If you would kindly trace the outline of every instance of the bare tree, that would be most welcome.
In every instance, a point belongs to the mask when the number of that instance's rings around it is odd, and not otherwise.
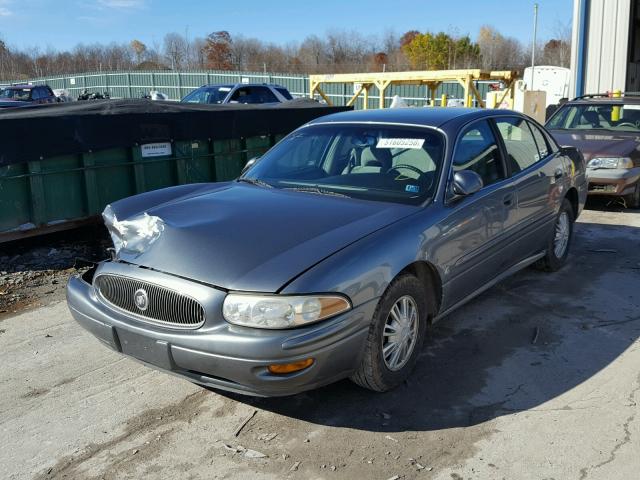
[[[477,42],[479,46],[482,59],[481,64],[482,68],[486,70],[500,70],[521,69],[526,63],[524,55],[524,50],[521,43],[516,39],[509,37],[505,37],[497,31],[494,27],[484,25],[480,29]]]
[[[187,43],[185,37],[177,33],[173,32],[165,35],[163,45],[164,55],[172,70],[178,70],[183,68],[187,55]]]
[[[542,60],[545,64],[559,66],[568,68],[570,66],[571,44],[571,25],[560,22],[557,22],[554,31],[554,38],[553,38],[546,42],[542,48]]]

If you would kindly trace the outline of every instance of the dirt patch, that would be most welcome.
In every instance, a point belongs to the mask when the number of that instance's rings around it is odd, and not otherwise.
[[[66,284],[70,276],[84,271],[90,263],[104,259],[107,255],[106,250],[110,245],[105,231],[100,228],[92,227],[38,237],[17,242],[10,242],[2,245],[2,255],[0,255],[0,320],[30,308],[46,305],[64,299]]]
[[[144,462],[160,454],[166,443],[162,439],[172,433],[174,423],[190,423],[193,417],[204,411],[203,403],[207,397],[207,392],[203,390],[184,398],[181,402],[162,408],[150,409],[127,421],[124,432],[112,439],[103,443],[95,443],[87,445],[81,452],[61,458],[52,466],[39,473],[35,478],[42,479],[60,479],[64,478],[83,479],[103,479],[107,480],[121,478],[122,469],[117,468],[125,466],[124,460],[129,460],[134,456],[136,461]],[[116,454],[110,452],[118,446],[139,436],[152,434],[159,431],[154,442],[146,443],[134,449],[127,449]],[[84,467],[86,463],[101,455],[101,468],[105,472],[96,476],[86,473]],[[130,468],[130,462],[125,465]]]
[[[46,395],[51,390],[44,388],[30,388],[28,392],[26,394],[22,395],[22,398],[30,398],[39,397],[43,395]]]

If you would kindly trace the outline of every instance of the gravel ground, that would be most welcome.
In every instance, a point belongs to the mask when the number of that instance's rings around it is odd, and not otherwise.
[[[82,272],[89,262],[94,262],[105,258],[106,250],[110,244],[105,231],[100,228],[85,228],[26,240],[0,244],[0,319],[28,309],[53,303],[64,299],[66,283],[70,275]]]
[[[379,479],[633,479],[640,470],[640,296],[640,212],[585,211],[578,225],[569,265],[553,275],[528,269],[496,286],[435,326],[410,381],[392,393],[374,394],[345,381],[290,398],[259,399],[209,391],[147,367],[107,349],[73,322],[63,301],[11,315],[0,321],[0,431],[4,440],[0,455],[4,479],[120,479],[124,478]]]

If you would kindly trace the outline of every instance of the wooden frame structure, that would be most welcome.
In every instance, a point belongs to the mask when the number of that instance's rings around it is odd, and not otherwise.
[[[485,107],[485,103],[475,85],[474,81],[485,80],[503,81],[507,86],[503,97],[498,103],[499,105],[510,92],[513,98],[515,83],[519,76],[517,71],[488,71],[477,69],[468,69],[464,70],[416,71],[367,73],[338,74],[310,75],[310,97],[314,98],[316,93],[325,100],[329,106],[334,104],[321,88],[322,84],[352,83],[358,87],[347,103],[351,107],[364,92],[364,109],[368,109],[369,89],[375,85],[379,91],[379,108],[384,108],[385,92],[388,87],[393,84],[398,85],[402,84],[427,85],[431,93],[431,105],[435,106],[435,97],[437,88],[444,82],[457,82],[464,88],[465,96],[465,106],[472,106],[474,97],[480,107]]]

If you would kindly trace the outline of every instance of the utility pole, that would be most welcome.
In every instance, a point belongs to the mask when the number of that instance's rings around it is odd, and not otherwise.
[[[531,74],[531,85],[530,90],[534,90],[535,61],[535,56],[537,36],[537,31],[538,9],[538,3],[534,3],[534,22],[532,47],[531,60],[532,73]]]

